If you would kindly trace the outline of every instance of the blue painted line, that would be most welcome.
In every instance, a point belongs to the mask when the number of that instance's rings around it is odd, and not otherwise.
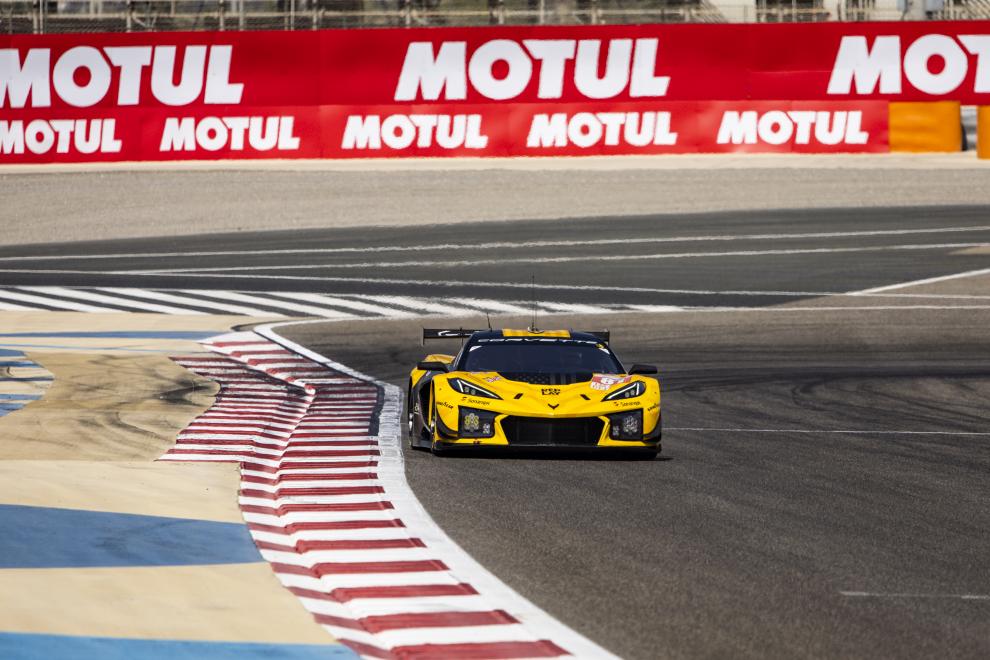
[[[0,410],[9,412],[11,411],[18,410],[24,407],[25,403],[0,403]]]
[[[38,394],[4,394],[0,393],[0,400],[38,400],[42,398],[42,395]]]
[[[357,654],[339,643],[327,645],[160,640],[90,637],[17,633],[0,633],[0,656],[6,660],[47,660],[54,659],[105,660],[330,660],[358,658]]]
[[[22,351],[6,349],[0,349],[0,356],[9,357],[16,357],[23,358],[24,355]]]
[[[147,353],[170,353],[171,351],[164,349],[150,349],[124,348],[117,346],[112,345],[108,346],[86,346],[86,350],[95,351],[106,350]],[[21,348],[68,349],[78,351],[81,347],[77,345],[38,344],[23,344],[17,343],[15,344],[7,344],[7,346],[17,346]],[[213,332],[210,336],[216,335]],[[3,355],[2,351],[0,351],[0,355]],[[18,355],[23,356],[20,352]]]
[[[42,377],[15,377],[7,376],[5,377],[0,377],[0,382],[40,382],[53,381],[54,377],[50,376]]]
[[[0,568],[114,567],[202,565],[258,562],[263,560],[244,524],[207,521],[178,518],[16,505],[0,505],[0,564]]]
[[[30,361],[0,361],[0,367],[26,367],[39,366],[35,363]]]
[[[17,333],[0,333],[0,337],[9,338],[107,338],[130,339],[182,339],[199,340],[217,335],[216,331],[95,331],[91,332],[39,332]]]

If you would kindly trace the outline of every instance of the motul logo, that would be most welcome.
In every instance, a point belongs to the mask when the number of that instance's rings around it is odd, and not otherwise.
[[[280,151],[292,151],[300,149],[300,139],[294,135],[294,118],[290,116],[236,116],[232,117],[208,117],[197,119],[190,117],[177,118],[171,117],[165,121],[160,144],[160,152],[201,150],[211,152],[227,149],[233,151],[253,151],[262,152],[276,149]]]
[[[133,106],[141,102],[142,83],[149,75],[151,95],[159,102],[168,106],[188,106],[201,98],[204,104],[238,104],[242,100],[243,84],[230,82],[231,46],[190,45],[185,47],[183,56],[179,60],[176,46],[104,47],[77,46],[66,51],[53,62],[50,48],[30,48],[22,59],[18,49],[0,49],[0,107],[21,108],[43,108],[52,106],[53,96],[71,107],[91,107],[104,100],[117,82],[115,102],[117,106]]]
[[[399,150],[410,148],[415,142],[416,148],[429,148],[435,146],[444,149],[485,149],[488,144],[488,137],[481,132],[482,116],[477,114],[465,115],[392,114],[383,118],[378,115],[352,115],[348,117],[340,148],[347,150],[358,149],[377,150],[386,147]]]
[[[625,145],[635,147],[644,147],[650,145],[676,145],[677,133],[671,131],[671,112],[630,112],[626,113],[604,112],[593,113],[581,112],[569,117],[566,113],[538,114],[533,117],[526,143],[527,147],[545,148],[550,147],[565,147],[570,144],[585,149],[601,144],[608,146]]]
[[[826,146],[844,145],[865,145],[870,135],[862,130],[862,111],[787,111],[773,110],[763,113],[752,111],[726,111],[723,115],[716,142],[720,145],[765,144],[776,146],[787,144],[805,145],[814,144]]]
[[[666,96],[670,78],[656,74],[658,38],[596,40],[572,40],[527,39],[523,40],[498,39],[485,42],[469,55],[466,41],[442,42],[436,50],[432,42],[413,42],[409,44],[394,95],[396,101],[465,100],[471,90],[484,98],[501,101],[518,97],[528,88],[533,78],[537,79],[537,97],[541,99],[557,99],[562,97],[566,83],[571,82],[579,95],[589,99],[611,99],[627,92],[631,98],[653,98]],[[602,71],[599,62],[603,54],[605,63]]]
[[[21,120],[0,120],[0,154],[4,155],[29,153],[41,155],[53,152],[60,154],[76,153],[81,154],[108,153],[117,153],[121,152],[122,142],[115,137],[116,120],[112,118],[107,119],[77,120],[56,119],[50,120],[38,119],[28,122]]]
[[[974,93],[990,93],[990,35],[960,35],[956,37],[929,33],[909,43],[902,42],[901,36],[877,36],[871,46],[865,36],[846,36],[842,38],[827,88],[829,95],[848,94],[866,95],[902,93],[903,79],[920,92],[934,96],[945,95],[957,91],[967,78],[971,65],[975,64]]]

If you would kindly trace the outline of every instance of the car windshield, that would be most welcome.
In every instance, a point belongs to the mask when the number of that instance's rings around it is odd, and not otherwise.
[[[552,340],[525,338],[511,339],[500,338],[489,340],[482,340],[468,347],[460,362],[459,370],[475,372],[539,373],[559,374],[578,373],[621,373],[621,366],[604,344],[580,340]]]

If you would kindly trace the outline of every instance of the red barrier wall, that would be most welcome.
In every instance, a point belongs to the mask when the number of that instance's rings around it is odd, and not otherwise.
[[[758,25],[685,25],[415,29],[247,33],[160,33],[0,37],[0,162],[48,162],[238,158],[332,158],[464,155],[513,156],[760,151],[887,151],[887,102],[948,99],[990,105],[990,22],[913,22]]]

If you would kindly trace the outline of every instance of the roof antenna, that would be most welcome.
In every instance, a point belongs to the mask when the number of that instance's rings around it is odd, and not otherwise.
[[[486,310],[486,317],[489,331],[493,330],[490,317],[490,312]]]
[[[537,325],[537,312],[538,308],[536,299],[535,286],[535,273],[531,277],[531,288],[533,312],[532,323],[530,328],[530,332],[538,332]]]

